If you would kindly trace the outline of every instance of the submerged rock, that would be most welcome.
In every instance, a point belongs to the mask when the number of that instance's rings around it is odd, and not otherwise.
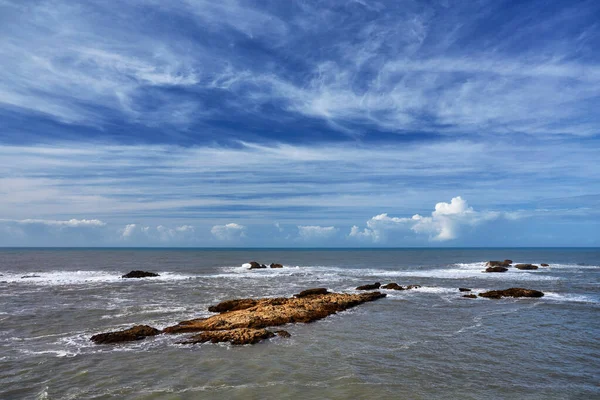
[[[138,278],[151,277],[155,277],[159,276],[159,274],[151,272],[144,271],[138,270],[134,270],[124,275],[122,275],[122,278]]]
[[[155,328],[145,325],[138,325],[131,328],[124,330],[98,334],[91,337],[90,340],[98,344],[107,344],[141,340],[149,336],[154,336],[159,334],[162,332]]]
[[[363,285],[355,288],[357,289],[355,290],[374,290],[380,288],[381,285],[380,282],[375,282],[377,283]]]
[[[469,298],[473,299],[477,298],[477,295],[473,294],[468,294],[461,296],[464,298]]]
[[[238,329],[225,330],[205,331],[193,336],[185,341],[179,343],[182,344],[193,344],[209,342],[213,343],[228,342],[235,345],[255,344],[263,340],[274,337],[274,333],[265,329],[237,328]]]
[[[38,278],[40,278],[40,276],[38,275],[24,275],[26,276],[21,276],[21,279]]]
[[[459,288],[458,290],[461,292],[469,292],[472,290],[468,288]]]
[[[545,263],[544,263],[539,264],[543,267],[549,267],[549,264]]]
[[[499,299],[503,297],[531,297],[536,298],[543,297],[544,293],[540,291],[530,289],[518,288],[511,288],[503,290],[497,290],[480,293],[478,296],[488,298]]]
[[[280,337],[284,338],[288,338],[291,337],[291,334],[288,332],[284,330],[277,330],[279,331],[275,331],[275,335],[276,334]]]
[[[538,269],[538,267],[537,265],[529,264],[518,264],[514,267],[520,270],[534,270]]]
[[[405,288],[408,290],[421,288],[423,286],[419,285],[409,285]]]
[[[267,266],[254,261],[252,261],[248,264],[250,264],[250,268],[248,269],[263,269],[267,268]]]
[[[405,288],[398,284],[394,282],[395,283],[391,283],[381,286],[382,289],[395,290],[405,290]]]
[[[283,268],[283,265],[281,264],[276,263],[272,263],[271,265],[270,263],[270,268]]]
[[[491,273],[500,272],[504,272],[508,271],[508,268],[501,266],[493,266],[486,268],[487,269],[483,272]]]
[[[297,298],[301,298],[309,296],[318,295],[324,295],[329,293],[329,291],[325,288],[311,288],[313,289],[308,289],[300,292],[300,293],[293,295]]]

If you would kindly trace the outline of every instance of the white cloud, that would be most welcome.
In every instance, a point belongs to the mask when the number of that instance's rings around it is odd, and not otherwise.
[[[333,226],[326,226],[326,227],[311,225],[313,226],[298,226],[298,234],[300,239],[304,240],[325,239],[333,237],[339,230]]]
[[[33,219],[26,219],[20,220],[13,221],[22,224],[39,224],[51,226],[62,227],[101,227],[107,225],[103,221],[96,219],[85,219],[55,220]]]
[[[121,233],[121,237],[124,239],[126,239],[130,237],[134,234],[137,225],[135,224],[128,224],[122,229]]]
[[[121,236],[120,234],[121,239],[126,240],[135,239],[145,241],[160,241],[164,242],[175,241],[185,241],[193,238],[196,229],[190,225],[184,225],[173,228],[168,227],[163,225],[159,225],[155,227],[145,226],[140,226],[137,224],[129,224],[120,230]]]
[[[437,241],[445,241],[454,239],[458,237],[463,226],[473,226],[482,222],[499,218],[502,214],[498,212],[484,211],[480,212],[473,210],[464,199],[459,196],[451,199],[451,203],[441,202],[437,203],[431,216],[423,216],[416,214],[409,218],[389,217],[387,213],[382,214],[372,217],[367,223],[367,227],[362,230],[357,226],[352,226],[349,237],[360,239],[368,239],[375,242],[384,241],[389,233],[396,231],[411,231],[415,233],[428,235],[430,240]]]
[[[234,223],[230,223],[223,225],[216,225],[212,227],[211,232],[214,237],[219,240],[228,241],[239,239],[245,237],[246,227],[242,225]]]

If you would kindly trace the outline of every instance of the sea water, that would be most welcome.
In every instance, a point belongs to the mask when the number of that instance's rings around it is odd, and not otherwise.
[[[293,250],[203,249],[0,249],[0,399],[352,399],[392,398],[404,399],[600,399],[600,249],[493,249],[360,249],[343,250],[309,249]],[[293,337],[274,338],[250,347],[223,344],[179,345],[182,336],[163,335],[136,342],[113,345],[96,345],[88,339],[94,334],[142,324],[163,328],[186,319],[210,316],[208,306],[232,298],[290,296],[306,288],[325,287],[333,291],[353,293],[356,286],[374,282],[422,285],[417,289],[401,291],[381,290],[389,296],[313,323],[283,326]],[[541,290],[546,296],[535,299],[464,299],[458,287],[468,287],[476,294],[487,290],[520,287]],[[517,263],[551,264],[530,272],[511,268],[505,273],[483,273],[485,261],[508,258]],[[121,279],[121,275],[136,269],[160,273],[157,278]],[[248,270],[248,261],[284,264],[283,269]]]

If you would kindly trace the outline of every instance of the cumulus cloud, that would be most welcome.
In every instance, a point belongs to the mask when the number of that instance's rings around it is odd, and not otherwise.
[[[246,226],[234,223],[229,223],[224,225],[216,225],[212,227],[211,232],[214,237],[219,240],[229,241],[232,240],[243,238],[246,236]]]
[[[339,230],[333,226],[329,226],[325,227],[311,225],[313,226],[298,226],[298,234],[300,239],[304,240],[325,239],[333,237]]]
[[[376,242],[384,241],[389,233],[395,231],[411,231],[418,234],[428,235],[429,239],[433,241],[445,241],[454,239],[458,237],[463,226],[474,226],[485,221],[493,220],[500,217],[502,213],[490,211],[476,211],[468,205],[467,201],[458,196],[451,199],[450,203],[440,202],[436,204],[431,216],[423,216],[416,214],[411,217],[391,217],[386,213],[380,214],[371,218],[367,223],[367,227],[362,230],[357,226],[353,226],[349,234],[350,238],[367,239]]]
[[[140,226],[136,224],[127,224],[124,228],[120,230],[120,238],[124,240],[139,239],[164,242],[178,240],[184,240],[193,238],[193,234],[195,233],[195,228],[190,225],[184,225],[173,228],[167,227],[163,225],[159,225],[155,227],[145,226]]]

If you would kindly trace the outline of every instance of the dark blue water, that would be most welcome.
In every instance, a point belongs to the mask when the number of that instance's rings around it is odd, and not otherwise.
[[[585,399],[600,398],[600,249],[487,249],[259,250],[129,249],[0,249],[0,399],[128,398],[133,399],[235,398],[246,399],[346,398],[469,399]],[[142,323],[162,328],[184,319],[210,315],[207,306],[226,299],[242,297],[289,296],[309,287],[327,287],[334,291],[353,292],[357,285],[375,282],[423,285],[419,290],[387,291],[388,297],[311,324],[284,327],[293,335],[290,339],[275,338],[252,347],[206,344],[189,347],[175,344],[181,337],[163,336],[118,346],[97,346],[89,341],[90,335]],[[457,288],[468,287],[475,292],[521,286],[546,292],[541,299],[465,299]],[[483,273],[485,260],[507,258],[522,263],[551,264],[534,271],[511,270],[502,274]],[[134,281],[119,278],[133,268],[159,272],[161,277]],[[250,270],[242,264],[254,260],[265,263],[281,262],[284,269]]]

